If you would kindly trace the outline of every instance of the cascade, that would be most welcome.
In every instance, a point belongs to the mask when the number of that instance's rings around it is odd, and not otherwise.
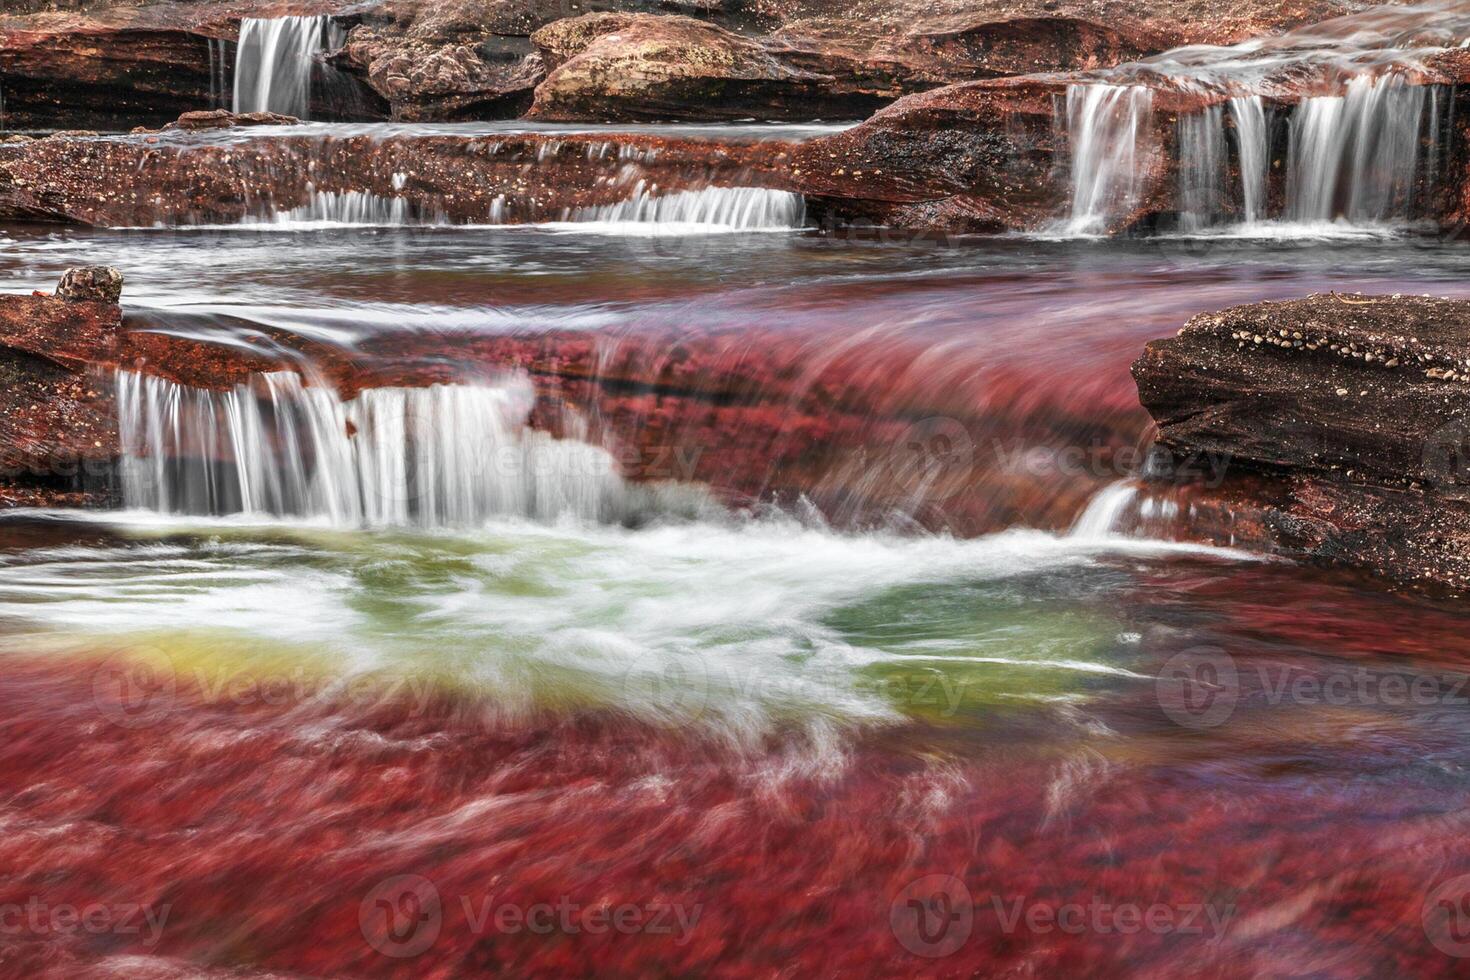
[[[521,375],[490,383],[365,390],[346,402],[329,386],[305,383],[293,372],[268,373],[224,392],[193,388],[123,370],[116,375],[125,505],[165,513],[289,516],[322,519],[336,526],[468,526],[500,514],[550,520],[565,516],[589,520],[613,520],[625,514],[631,496],[608,452],[587,443],[553,438],[525,427],[535,397],[529,381]]]
[[[1226,156],[1223,107],[1217,105],[1210,107],[1203,112],[1181,116],[1178,122],[1179,183],[1181,227],[1184,231],[1197,231],[1217,223],[1224,210],[1223,196],[1226,182]]]
[[[1231,97],[1228,104],[1235,131],[1241,187],[1241,219],[1249,225],[1265,218],[1267,196],[1267,180],[1270,161],[1269,128],[1263,101],[1260,96]]]
[[[309,202],[296,208],[271,213],[263,218],[247,218],[241,224],[286,226],[317,225],[403,226],[412,223],[408,201],[400,197],[386,197],[363,191],[330,192],[308,188]]]
[[[690,190],[661,195],[640,180],[629,199],[615,204],[575,209],[568,214],[568,220],[576,222],[635,223],[642,224],[699,225],[745,231],[798,229],[805,224],[805,202],[800,194],[757,187],[707,187],[696,191]]]
[[[246,18],[242,20],[236,58],[233,106],[235,112],[269,111],[305,119],[309,116],[312,73],[318,55],[339,47],[345,40],[345,33],[328,16],[290,16],[275,18]]]
[[[1072,187],[1070,218],[1061,229],[1068,234],[1096,234],[1107,230],[1109,218],[1126,215],[1137,205],[1147,150],[1142,146],[1151,117],[1152,90],[1139,85],[1071,84],[1066,93],[1066,113]]]

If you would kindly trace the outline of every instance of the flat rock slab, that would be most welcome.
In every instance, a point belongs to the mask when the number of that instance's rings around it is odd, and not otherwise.
[[[1332,563],[1352,565],[1398,581],[1434,583],[1460,589],[1470,586],[1470,302],[1420,296],[1370,296],[1326,294],[1288,302],[1254,304],[1196,316],[1176,336],[1150,343],[1132,367],[1142,402],[1157,422],[1160,444],[1179,456],[1208,456],[1219,461],[1225,486],[1254,480],[1243,504],[1287,551]]]

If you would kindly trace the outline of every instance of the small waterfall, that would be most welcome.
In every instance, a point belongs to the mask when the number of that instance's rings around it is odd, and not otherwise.
[[[228,84],[228,73],[229,67],[227,42],[221,39],[208,39],[210,86],[210,106],[215,109],[229,108],[232,101],[232,94]]]
[[[1069,533],[1069,537],[1087,539],[1107,537],[1122,530],[1124,519],[1133,509],[1139,498],[1139,489],[1136,483],[1129,481],[1119,481],[1106,486],[1092,497],[1083,511],[1075,521]]]
[[[1241,216],[1243,223],[1252,224],[1263,220],[1266,215],[1268,170],[1270,163],[1269,129],[1263,101],[1259,96],[1232,97],[1228,104],[1235,131],[1241,184]]]
[[[568,215],[568,220],[576,222],[625,223],[650,225],[695,226],[741,231],[793,230],[805,226],[805,200],[800,194],[756,187],[707,187],[697,191],[682,191],[660,196],[640,180],[629,199],[615,204],[576,209]]]
[[[1110,218],[1126,216],[1139,202],[1146,156],[1145,145],[1152,114],[1152,91],[1139,85],[1071,84],[1066,93],[1066,113],[1072,187],[1070,219],[1061,228],[1067,234],[1094,234],[1107,231]]]
[[[117,376],[124,502],[130,507],[168,513],[286,516],[323,519],[336,526],[469,526],[500,514],[548,520],[569,516],[590,520],[612,520],[626,513],[631,497],[610,453],[586,443],[556,439],[525,427],[535,397],[528,379],[516,376],[497,383],[364,390],[352,401],[342,401],[331,387],[305,384],[294,372],[267,374],[227,391],[202,390],[126,371]]]
[[[269,111],[305,119],[309,116],[312,75],[317,56],[341,46],[345,40],[345,32],[328,16],[291,16],[270,19],[246,18],[242,20],[236,58],[233,106],[235,112]]]
[[[253,225],[294,226],[345,225],[370,226],[402,226],[412,222],[408,202],[400,197],[389,198],[363,191],[332,192],[308,189],[309,199],[307,204],[292,209],[272,213],[262,218],[247,218],[242,224]]]
[[[1223,198],[1226,181],[1226,148],[1223,107],[1216,105],[1200,113],[1180,116],[1177,126],[1179,166],[1180,228],[1187,232],[1195,232],[1212,226],[1220,220],[1225,210]]]
[[[1351,80],[1344,95],[1305,98],[1292,115],[1285,214],[1291,221],[1320,222],[1343,218],[1353,222],[1378,222],[1409,217],[1419,167],[1420,139],[1427,101],[1427,87],[1408,84],[1401,76],[1373,77],[1363,76]],[[1437,120],[1430,119],[1431,128],[1437,130]]]

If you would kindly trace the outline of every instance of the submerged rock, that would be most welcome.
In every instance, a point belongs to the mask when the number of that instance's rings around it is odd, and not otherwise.
[[[1254,511],[1272,546],[1310,558],[1364,569],[1397,581],[1470,587],[1470,302],[1421,297],[1326,295],[1283,303],[1260,303],[1195,317],[1173,338],[1151,342],[1133,368],[1141,400],[1158,424],[1159,444],[1177,456],[1208,456],[1218,461],[1226,495],[1248,486],[1237,504],[1243,512]]]

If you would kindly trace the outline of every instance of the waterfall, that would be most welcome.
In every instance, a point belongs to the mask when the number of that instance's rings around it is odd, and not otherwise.
[[[1178,488],[1129,480],[1121,480],[1110,484],[1096,493],[1073,524],[1067,536],[1078,539],[1092,539],[1122,537],[1156,540],[1175,540],[1181,530],[1187,530],[1195,512],[1191,505],[1181,524],[1181,500]]]
[[[1262,221],[1266,214],[1268,169],[1270,162],[1269,131],[1263,101],[1259,96],[1231,97],[1228,106],[1235,130],[1241,186],[1241,217],[1243,222],[1250,224]]]
[[[332,192],[328,191],[316,191],[308,187],[309,200],[307,204],[287,210],[270,213],[262,218],[246,218],[241,224],[293,227],[329,225],[386,226],[400,226],[410,224],[411,218],[408,202],[400,197],[386,197],[363,191]]]
[[[312,72],[318,55],[341,46],[345,39],[345,33],[328,16],[292,16],[268,19],[248,18],[242,19],[236,58],[233,106],[235,112],[269,111],[305,119],[309,115]]]
[[[1223,108],[1217,105],[1207,108],[1204,112],[1180,116],[1177,126],[1179,165],[1180,224],[1183,231],[1194,232],[1215,225],[1225,211],[1223,197],[1226,180],[1226,158]]]
[[[1135,505],[1139,497],[1138,485],[1130,481],[1118,481],[1103,488],[1092,497],[1083,511],[1075,521],[1069,533],[1070,537],[1087,539],[1107,537],[1122,530],[1121,526],[1125,517]]]
[[[625,514],[630,496],[609,453],[592,445],[530,431],[525,425],[534,401],[532,386],[523,375],[485,384],[369,389],[344,402],[330,386],[304,384],[294,372],[265,374],[225,392],[192,388],[123,370],[116,375],[125,505],[165,513],[308,517],[325,520],[336,526],[469,526],[496,515],[607,520]]]
[[[210,86],[210,107],[216,109],[229,107],[231,95],[228,85],[227,76],[228,69],[227,42],[219,39],[208,39]]]
[[[1107,231],[1110,219],[1127,216],[1138,204],[1146,162],[1144,146],[1152,113],[1152,91],[1139,85],[1069,84],[1066,96],[1066,114],[1072,185],[1070,218],[1060,229],[1069,234],[1093,234]]]
[[[788,230],[801,228],[805,223],[805,202],[801,195],[785,191],[754,187],[707,187],[697,191],[682,191],[660,196],[640,180],[629,199],[615,204],[576,209],[568,214],[568,220],[576,222],[631,223],[648,225],[697,226],[741,231]]]
[[[1344,95],[1307,98],[1296,108],[1291,120],[1285,214],[1290,220],[1304,222],[1330,221],[1340,217],[1356,222],[1409,218],[1418,169],[1420,133],[1424,122],[1427,88],[1409,84],[1400,76],[1362,77],[1351,79]],[[1437,129],[1437,120],[1430,120],[1430,126]]]

